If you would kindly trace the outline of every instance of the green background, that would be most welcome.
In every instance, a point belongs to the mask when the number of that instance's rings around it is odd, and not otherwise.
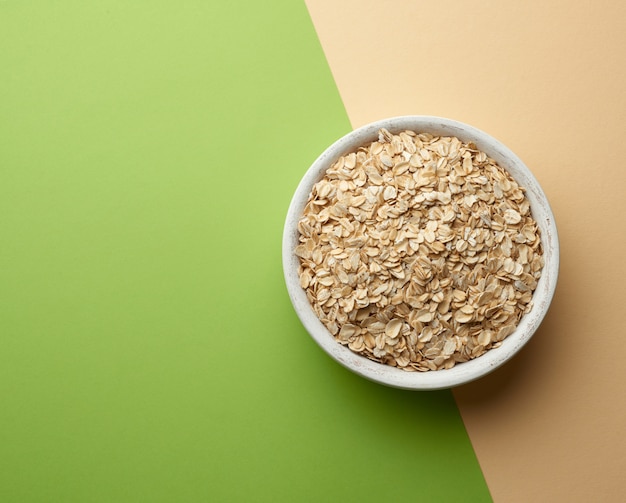
[[[351,128],[305,7],[302,1],[243,2],[67,1],[0,1],[0,502],[382,501],[490,501],[489,494],[450,392],[415,393],[382,387],[354,376],[330,360],[309,338],[292,310],[283,281],[280,252],[282,226],[291,195],[307,167],[326,146]]]

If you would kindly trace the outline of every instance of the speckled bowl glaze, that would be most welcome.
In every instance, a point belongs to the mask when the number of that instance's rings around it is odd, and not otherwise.
[[[335,142],[318,157],[305,174],[298,186],[289,207],[284,229],[282,248],[284,274],[288,292],[295,310],[305,328],[321,348],[333,359],[358,375],[381,384],[399,388],[415,390],[431,390],[449,388],[473,381],[493,371],[511,359],[533,336],[548,310],[556,288],[559,266],[559,243],[554,217],[545,194],[531,172],[513,152],[493,137],[469,125],[445,118],[429,116],[402,116],[382,120],[360,127]],[[424,372],[408,372],[391,366],[378,363],[356,354],[336,341],[317,317],[299,283],[298,268],[299,262],[294,250],[298,243],[297,223],[303,211],[313,185],[322,178],[327,168],[339,157],[377,139],[380,128],[385,128],[393,133],[409,130],[441,136],[455,136],[464,142],[472,142],[505,169],[523,187],[530,202],[532,214],[540,229],[545,262],[544,268],[533,297],[534,306],[530,313],[524,315],[515,331],[505,339],[500,347],[491,349],[481,356],[448,369]]]

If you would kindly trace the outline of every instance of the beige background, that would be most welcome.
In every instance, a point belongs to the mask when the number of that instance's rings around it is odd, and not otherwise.
[[[623,221],[626,187],[626,2],[504,1],[461,2],[322,0],[306,1],[353,126],[394,115],[423,114],[444,116],[470,123],[497,137],[515,151],[534,172],[551,202],[559,229],[562,253],[559,286],[548,317],[530,344],[507,366],[480,381],[455,390],[455,396],[495,502],[553,502],[626,501],[626,329],[626,231]]]

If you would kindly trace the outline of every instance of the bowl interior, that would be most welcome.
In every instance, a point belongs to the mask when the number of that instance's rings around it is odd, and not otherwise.
[[[516,155],[496,139],[473,127],[450,119],[426,116],[404,116],[377,121],[355,130],[337,141],[321,154],[305,174],[297,188],[290,205],[285,223],[282,254],[285,279],[292,304],[305,328],[324,351],[341,364],[361,376],[385,385],[407,389],[419,389],[423,390],[448,388],[472,381],[496,369],[512,357],[527,343],[539,326],[547,311],[555,291],[559,262],[559,244],[554,218],[546,197],[537,181],[530,171]],[[540,230],[545,264],[533,297],[534,307],[529,313],[523,316],[514,333],[508,336],[498,348],[491,349],[478,358],[456,365],[450,369],[422,372],[409,372],[387,365],[377,363],[353,352],[336,341],[317,317],[299,283],[298,268],[299,262],[294,250],[298,243],[297,223],[303,211],[313,185],[322,178],[327,168],[339,157],[377,139],[381,127],[395,134],[405,130],[428,133],[438,136],[455,136],[465,142],[474,142],[478,148],[492,158],[524,188],[531,207],[532,214]]]

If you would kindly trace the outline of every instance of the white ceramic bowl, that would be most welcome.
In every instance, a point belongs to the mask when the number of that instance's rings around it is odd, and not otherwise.
[[[559,244],[554,218],[546,197],[532,173],[512,151],[491,136],[471,126],[450,119],[428,116],[401,116],[371,123],[353,131],[337,141],[321,154],[308,170],[299,184],[289,207],[284,229],[282,254],[284,272],[287,288],[294,307],[305,328],[326,353],[345,367],[361,376],[384,385],[413,390],[429,390],[449,388],[475,380],[498,368],[513,357],[530,339],[538,328],[548,309],[556,287],[559,265]],[[540,227],[545,263],[544,268],[533,297],[534,306],[530,313],[523,316],[516,330],[504,340],[500,347],[489,350],[481,356],[448,369],[424,372],[408,372],[388,365],[377,363],[355,353],[335,340],[317,317],[299,283],[298,269],[299,261],[294,251],[298,241],[297,223],[303,211],[313,185],[322,178],[327,168],[339,157],[377,139],[380,128],[385,128],[394,134],[406,129],[441,136],[455,136],[465,142],[473,142],[503,168],[523,187],[530,202],[532,214]]]

